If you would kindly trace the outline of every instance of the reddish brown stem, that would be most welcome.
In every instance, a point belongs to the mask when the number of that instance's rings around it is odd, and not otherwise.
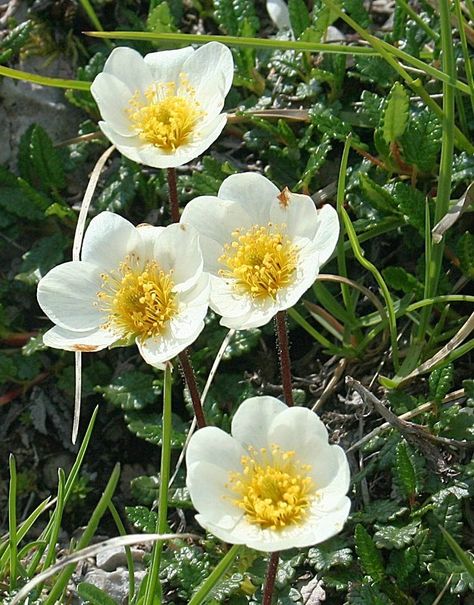
[[[272,552],[270,558],[267,570],[267,574],[265,583],[263,596],[262,605],[271,605],[275,582],[279,559],[279,552]]]
[[[190,394],[198,428],[202,428],[206,426],[206,423],[203,411],[200,395],[197,386],[193,369],[192,367],[186,349],[178,355],[181,366]]]
[[[279,311],[276,316],[276,323],[278,339],[280,363],[283,389],[285,401],[288,406],[293,406],[294,404],[292,388],[291,367],[286,319],[286,311]]]
[[[179,222],[180,218],[179,204],[177,187],[176,172],[175,168],[168,168],[167,174],[169,193],[170,208],[172,221],[175,223]]]

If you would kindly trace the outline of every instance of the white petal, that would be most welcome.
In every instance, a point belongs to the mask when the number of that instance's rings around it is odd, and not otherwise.
[[[135,249],[139,243],[140,239],[136,228],[127,220],[119,215],[109,212],[102,212],[91,220],[84,237],[81,255],[82,260],[100,267],[101,271],[108,271],[118,269],[120,263],[124,261],[125,257]]]
[[[187,485],[195,509],[207,520],[218,525],[222,528],[232,530],[245,513],[230,500],[236,496],[226,486],[229,481],[229,471],[215,464],[207,462],[198,462],[188,468]],[[221,455],[221,449],[217,453],[214,449],[215,455]]]
[[[279,195],[286,197],[285,205],[279,200],[273,203],[270,215],[273,222],[277,224],[286,224],[287,228],[286,232],[292,241],[298,236],[309,240],[313,239],[317,230],[319,222],[318,217],[318,212],[313,201],[309,196],[305,195],[288,192],[283,192]]]
[[[136,91],[145,91],[151,84],[153,80],[150,68],[146,64],[142,56],[136,51],[127,47],[118,47],[112,51],[105,64],[103,71],[116,77],[123,82],[129,88],[132,93]]]
[[[302,547],[311,546],[325,541],[337,534],[341,531],[346,521],[350,511],[351,503],[348,497],[343,497],[339,502],[337,507],[330,512],[326,512],[322,515],[312,515],[305,525],[305,533],[298,539],[294,545],[296,547]]]
[[[239,202],[231,201],[212,196],[200,196],[190,201],[185,207],[179,222],[191,224],[199,233],[201,237],[201,243],[206,271],[217,271],[217,267],[222,268],[222,265],[217,264],[216,254],[217,250],[215,246],[209,246],[209,240],[216,242],[222,246],[232,241],[232,232],[239,228],[248,229],[254,224],[251,218]],[[219,257],[224,251],[221,247]]]
[[[154,248],[157,237],[165,228],[160,226],[153,226],[149,224],[141,224],[136,227],[138,232],[140,243],[137,248],[137,252],[145,259],[150,260],[154,258]]]
[[[327,204],[318,211],[318,222],[315,235],[313,239],[313,243],[319,251],[320,258],[319,259],[320,265],[324,264],[330,257],[334,251],[338,240],[340,228],[337,212],[333,207]]]
[[[88,263],[80,261],[73,261],[56,266],[43,277],[39,282],[37,294],[39,305],[50,319],[61,327],[71,330],[84,331],[91,330],[100,326],[105,320],[105,315],[93,304],[98,301],[97,294],[101,288],[101,280],[99,271],[97,267]]]
[[[229,176],[223,182],[219,190],[218,196],[223,199],[240,202],[242,208],[251,216],[252,224],[263,225],[267,225],[270,220],[270,210],[276,199],[279,193],[278,188],[265,177],[258,173],[247,172]]]
[[[202,321],[196,324],[196,331],[189,336],[178,340],[169,327],[163,334],[157,337],[148,339],[141,341],[137,339],[136,343],[142,356],[147,363],[155,367],[163,367],[163,363],[172,359],[193,342],[204,328],[204,322]]]
[[[257,449],[269,446],[268,435],[269,429],[276,416],[288,409],[286,405],[281,401],[271,396],[259,396],[246,399],[239,407],[233,418],[231,431],[233,437],[245,447],[251,446]]]
[[[133,93],[124,82],[118,79],[117,77],[107,73],[100,73],[95,79],[91,87],[91,92],[99,108],[101,116],[108,124],[112,128],[124,137],[128,137],[136,135],[126,111]]]
[[[101,350],[107,347],[117,340],[117,335],[112,332],[105,330],[99,328],[85,332],[80,332],[67,330],[58,326],[57,325],[44,334],[43,339],[44,344],[49,347],[71,351],[88,352],[93,352]]]
[[[270,322],[272,319],[280,309],[278,302],[270,298],[268,298],[260,302],[251,301],[251,305],[249,310],[245,315],[227,317],[227,313],[224,313],[222,318],[220,324],[226,327],[236,329],[249,329],[263,326]],[[212,302],[212,294],[211,296],[211,304]]]
[[[249,313],[251,308],[251,298],[236,293],[231,281],[211,275],[210,280],[211,289],[210,296],[210,306],[216,313],[227,318],[236,318]]]
[[[232,84],[234,67],[231,51],[223,44],[216,42],[210,42],[198,48],[185,62],[183,66],[183,71],[187,76],[191,85],[195,90],[196,98],[201,104],[203,109],[210,115],[215,115],[221,111],[227,94]]]
[[[204,427],[193,434],[186,451],[186,464],[188,469],[197,464],[204,462],[218,466],[227,471],[237,471],[241,470],[241,459],[245,452],[239,442],[234,438],[222,430],[215,427]]]
[[[201,274],[199,281],[193,288],[180,295],[179,300],[179,310],[177,315],[170,320],[169,327],[172,335],[178,339],[188,339],[192,342],[197,338],[202,329],[202,324],[208,310],[209,292],[209,276],[206,274]]]
[[[172,278],[175,284],[174,291],[179,292],[185,291],[194,285],[200,277],[203,269],[203,261],[199,243],[199,234],[192,226],[184,223],[177,223],[168,226],[159,233],[155,240],[154,247],[154,257],[165,273],[173,272]]]
[[[143,144],[138,135],[129,137],[126,137],[114,130],[110,124],[104,121],[99,121],[98,125],[104,134],[109,140],[112,143],[116,146],[119,152],[130,160],[140,163],[144,163],[141,158],[140,152]]]
[[[316,483],[320,482],[320,484],[326,483],[318,492],[318,499],[315,505],[315,510],[322,511],[326,511],[334,509],[343,496],[347,494],[350,484],[350,470],[346,454],[339,446],[334,445],[329,447],[329,452],[325,454],[325,459],[330,459],[329,463],[323,466],[327,468],[319,469],[314,464],[316,474],[319,472],[319,477],[315,476],[314,479]],[[331,473],[325,469],[330,467],[333,469]],[[326,476],[322,477],[321,469]]]
[[[179,82],[179,75],[183,70],[183,65],[186,60],[195,53],[193,47],[185,47],[185,48],[173,50],[159,51],[145,55],[144,60],[147,65],[150,69],[154,80],[158,83]]]

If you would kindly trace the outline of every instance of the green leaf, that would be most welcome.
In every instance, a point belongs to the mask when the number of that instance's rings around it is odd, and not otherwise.
[[[167,2],[163,1],[152,9],[148,16],[146,24],[146,30],[155,33],[169,33],[178,31],[175,25],[173,16]]]
[[[33,124],[27,130],[22,137],[20,142],[18,163],[21,176],[32,185],[40,190],[47,191],[65,188],[64,187],[66,183],[62,158],[60,154],[53,144],[49,136],[43,128],[37,124]]]
[[[261,330],[257,328],[252,328],[252,329],[236,331],[225,350],[223,357],[224,360],[229,360],[238,357],[247,353],[256,347],[261,337]]]
[[[387,596],[384,594],[375,586],[366,584],[362,585],[352,585],[348,594],[348,605],[390,605],[392,602],[387,600]]]
[[[424,239],[425,221],[425,206],[426,202],[424,194],[417,189],[399,181],[394,186],[392,190],[393,197],[399,209],[403,214],[407,222],[417,229]]]
[[[89,583],[85,582],[81,582],[77,588],[78,595],[87,603],[91,605],[117,605],[117,602],[99,588]]]
[[[399,290],[407,294],[412,294],[423,295],[423,284],[415,278],[416,277],[401,267],[390,266],[382,269],[382,274],[388,286],[395,290]]]
[[[50,269],[59,264],[64,260],[64,249],[67,241],[61,233],[56,233],[36,241],[31,250],[23,255],[23,261],[20,267],[20,271],[14,278],[30,285],[35,285]]]
[[[444,538],[458,559],[465,569],[467,573],[471,576],[472,580],[474,580],[474,560],[471,554],[463,550],[454,538],[442,527],[439,527],[442,533]]]
[[[400,549],[411,543],[418,531],[420,523],[420,519],[416,519],[405,526],[388,526],[381,527],[377,525],[377,530],[374,536],[375,543],[379,548]]]
[[[381,125],[384,138],[387,143],[391,143],[397,141],[403,134],[406,128],[408,118],[409,102],[409,97],[404,87],[399,82],[395,82],[388,96],[384,111],[381,120]]]
[[[131,484],[131,492],[133,497],[142,504],[151,506],[157,498],[158,494],[160,480],[158,475],[149,476],[143,475],[132,479]]]
[[[451,363],[446,366],[435,370],[429,376],[429,381],[430,398],[434,399],[438,401],[442,400],[452,387],[454,370],[453,366]]]
[[[361,524],[357,524],[355,530],[355,543],[356,551],[360,560],[361,565],[364,571],[367,575],[371,576],[373,580],[377,582],[382,580],[385,574],[383,562],[381,554],[377,548],[372,538]]]
[[[414,466],[409,455],[407,446],[405,441],[401,441],[396,448],[396,464],[395,469],[399,481],[405,493],[406,497],[410,500],[416,495],[416,474]]]
[[[474,278],[474,234],[466,231],[459,239],[457,243],[457,250],[462,272],[470,279]]]
[[[102,393],[108,402],[125,410],[140,410],[149,405],[157,402],[162,390],[160,381],[156,380],[152,374],[135,371],[130,371],[122,374],[113,380],[111,384],[103,387],[96,387],[96,391]]]
[[[145,533],[154,533],[156,529],[157,515],[155,512],[151,511],[145,506],[136,506],[132,507],[125,507],[126,514],[130,522],[137,528]]]
[[[288,0],[288,7],[291,25],[295,38],[298,39],[303,32],[311,25],[311,19],[306,4],[303,0]]]
[[[213,0],[214,8],[214,15],[222,32],[229,35],[241,36],[245,21],[247,24],[246,30],[250,24],[250,32],[246,35],[251,37],[258,31],[259,23],[255,10],[254,2],[251,0]]]
[[[388,65],[386,61],[382,58],[377,56],[357,56],[355,59],[355,67],[359,73],[351,73],[352,76],[359,77],[362,81],[374,83],[377,87],[386,88],[392,85],[397,75],[394,69]]]
[[[332,539],[318,546],[311,548],[308,552],[308,559],[310,564],[318,571],[324,571],[337,566],[348,567],[353,560],[353,554],[350,548],[343,547],[343,542]]]
[[[125,419],[130,431],[139,437],[156,445],[160,446],[162,441],[162,415],[155,412],[150,412],[146,413],[138,410],[134,410],[126,412]],[[171,436],[171,447],[176,448],[182,448],[186,440],[184,422],[177,416],[173,414],[173,428]]]
[[[406,162],[416,167],[421,172],[428,173],[434,170],[441,147],[441,137],[442,129],[440,121],[437,116],[427,109],[425,109],[411,115],[404,133],[400,140],[404,158]]]
[[[359,173],[359,184],[365,197],[374,208],[384,213],[392,215],[397,213],[398,209],[391,194],[385,189],[379,185],[364,173]]]
[[[387,101],[385,97],[382,97],[374,93],[364,89],[361,96],[361,102],[357,109],[357,113],[363,121],[365,126],[373,128],[377,127],[380,121],[380,117],[384,110],[385,105]]]

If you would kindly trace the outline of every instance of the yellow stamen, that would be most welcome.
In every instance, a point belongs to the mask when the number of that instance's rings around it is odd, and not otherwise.
[[[171,273],[165,273],[154,260],[140,266],[135,256],[131,255],[126,258],[117,271],[102,274],[102,289],[98,294],[98,306],[108,314],[108,319],[104,327],[115,331],[123,338],[138,338],[142,340],[158,336],[162,333],[167,323],[177,313],[177,305],[173,289],[174,285]]]
[[[129,103],[129,107],[126,112],[134,128],[142,140],[166,151],[171,152],[189,141],[195,133],[197,124],[205,115],[195,97],[195,91],[190,85],[185,75],[181,73],[179,86],[174,82],[152,84],[144,93],[145,101],[139,91],[135,92]]]
[[[236,288],[239,293],[250,294],[254,299],[275,298],[279,290],[291,284],[295,277],[298,255],[298,249],[284,233],[285,225],[275,226],[270,223],[266,226],[254,226],[247,231],[237,230],[232,233],[234,240],[229,244],[225,244],[222,256],[218,260],[227,267],[219,272],[222,277],[234,279]]]
[[[301,523],[307,515],[309,506],[315,495],[315,486],[310,476],[311,466],[302,464],[294,459],[295,451],[282,451],[277,445],[272,445],[268,451],[264,448],[258,451],[250,448],[248,456],[243,456],[241,460],[242,472],[233,472],[229,474],[229,480],[228,489],[237,494],[237,498],[231,499],[237,506],[245,511],[246,518],[250,523],[258,525],[264,529],[280,530],[288,526]]]

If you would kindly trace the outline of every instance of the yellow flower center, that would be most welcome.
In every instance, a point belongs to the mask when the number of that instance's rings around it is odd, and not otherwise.
[[[148,261],[144,267],[139,265],[135,256],[131,255],[126,258],[117,271],[102,274],[102,289],[98,294],[99,308],[108,314],[108,319],[104,327],[114,330],[124,338],[138,338],[142,340],[159,336],[163,331],[167,322],[177,313],[177,304],[173,290],[174,285],[171,273],[165,273],[155,261]]]
[[[293,282],[298,258],[298,249],[284,233],[285,225],[275,226],[270,223],[266,226],[254,226],[246,231],[239,229],[232,233],[233,241],[229,244],[225,244],[223,253],[218,261],[227,267],[219,272],[223,278],[234,278],[237,291],[243,294],[250,294],[255,300],[270,297],[274,299],[278,291]]]
[[[195,131],[197,123],[206,113],[200,109],[199,103],[195,97],[195,91],[189,84],[185,75],[181,73],[179,86],[174,82],[152,84],[144,93],[146,101],[143,102],[141,93],[137,91],[130,100],[127,114],[134,128],[143,140],[170,153],[189,141]]]
[[[268,450],[264,448],[258,451],[250,448],[248,456],[243,456],[241,460],[242,472],[233,472],[229,474],[230,482],[226,486],[238,496],[231,501],[244,510],[247,519],[250,523],[258,525],[264,529],[280,530],[288,526],[298,524],[305,519],[311,501],[315,495],[315,486],[309,474],[312,466],[302,464],[294,459],[295,451],[283,451],[275,444]]]

